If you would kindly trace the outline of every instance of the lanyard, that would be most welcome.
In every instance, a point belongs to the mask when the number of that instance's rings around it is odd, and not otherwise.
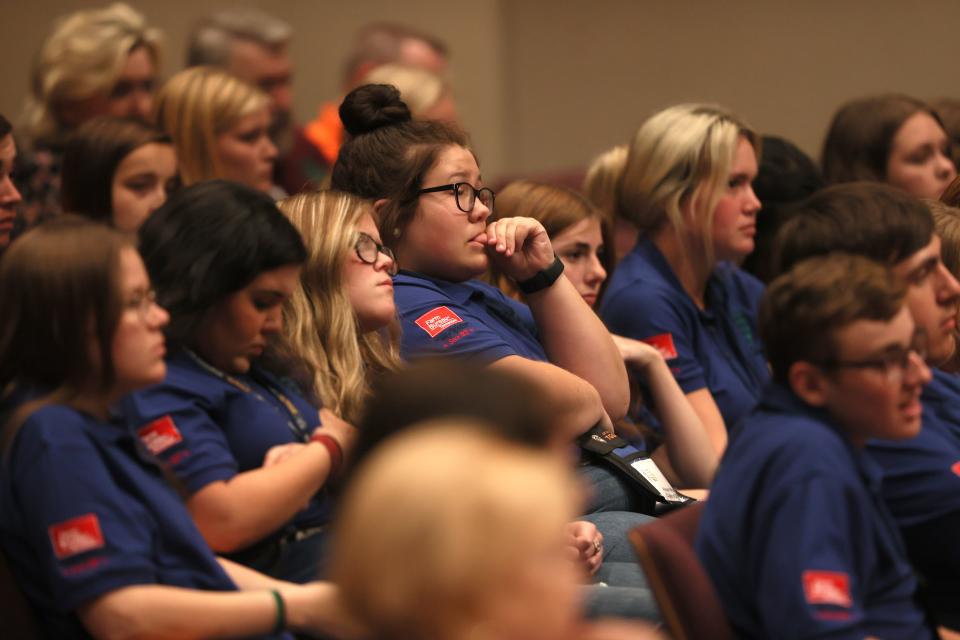
[[[286,410],[292,420],[287,420],[287,425],[297,438],[305,442],[309,439],[312,430],[293,402],[279,389],[268,380],[254,374],[254,370],[252,366],[250,376],[256,381],[274,397]],[[199,366],[212,375],[259,400],[268,404],[273,404],[255,389],[242,381],[224,372],[204,360],[191,350],[184,348],[188,356]]]

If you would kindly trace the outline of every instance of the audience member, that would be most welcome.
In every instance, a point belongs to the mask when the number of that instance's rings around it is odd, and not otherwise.
[[[865,180],[883,182],[902,189],[915,198],[938,198],[958,173],[952,162],[950,139],[937,112],[926,103],[903,94],[887,94],[854,100],[843,105],[834,116],[824,143],[821,161],[824,179],[831,184]]]
[[[578,569],[569,559],[564,524],[577,509],[580,496],[569,470],[550,455],[494,437],[481,425],[468,420],[449,420],[425,424],[397,436],[373,453],[348,487],[335,537],[333,574],[350,614],[368,622],[376,638],[410,640],[440,638],[453,640],[483,637],[505,640],[569,640],[595,637],[579,619]],[[651,632],[638,627],[623,637],[640,638]]]
[[[935,613],[937,623],[960,631],[956,594],[960,593],[960,551],[950,541],[960,534],[960,478],[955,471],[960,455],[960,383],[955,375],[939,369],[955,352],[960,285],[940,260],[940,239],[935,235],[932,216],[926,205],[895,188],[871,182],[831,186],[806,200],[792,220],[782,228],[777,243],[778,267],[782,272],[808,257],[839,251],[857,254],[889,266],[907,285],[906,304],[918,329],[927,337],[927,362],[933,369],[933,381],[922,390],[923,428],[914,438],[896,442],[873,440],[867,443],[867,453],[883,468],[882,494],[904,537],[910,558],[926,585],[928,608]],[[867,370],[881,383],[891,367],[874,362]]]
[[[270,113],[268,96],[257,88],[222,70],[210,67],[191,67],[172,76],[157,96],[157,124],[172,140],[177,153],[181,181],[186,186],[202,181],[220,178],[237,182],[277,197],[282,195],[273,184],[273,169],[277,156],[277,149],[269,137]]]
[[[602,213],[580,194],[562,187],[519,180],[506,186],[497,197],[496,219],[523,216],[534,218],[542,224],[551,240],[554,250],[564,265],[564,273],[587,304],[594,308],[602,294],[611,261],[609,223]],[[687,487],[707,487],[711,481],[718,457],[710,443],[702,424],[673,377],[662,354],[654,347],[641,341],[611,335],[630,373],[646,381],[662,419],[665,445],[650,454],[672,483]],[[495,283],[508,295],[517,297],[516,287],[503,274],[495,273]],[[648,443],[645,449],[654,450],[653,443]]]
[[[951,156],[955,166],[960,170],[960,100],[953,98],[940,98],[930,102],[931,107],[937,112],[950,139]]]
[[[757,224],[754,251],[743,260],[741,267],[765,283],[772,278],[772,250],[777,231],[788,217],[794,205],[824,186],[819,169],[811,158],[789,141],[775,136],[762,136],[762,154],[754,187],[755,193],[762,203],[762,208],[757,214]]]
[[[589,167],[583,181],[582,190],[586,197],[605,214],[612,225],[611,266],[616,266],[622,258],[632,250],[636,244],[639,234],[637,227],[629,218],[622,215],[618,205],[620,185],[628,155],[628,145],[618,145],[595,158]]]
[[[369,395],[369,386],[373,377],[399,368],[398,332],[391,276],[396,274],[397,266],[390,249],[383,246],[373,216],[373,208],[368,202],[343,192],[322,191],[290,197],[277,205],[303,236],[308,254],[297,288],[284,308],[284,339],[278,350],[291,360],[300,357],[309,369],[301,386],[311,389],[325,408],[351,423],[357,423]]]
[[[177,160],[170,138],[154,127],[138,120],[100,117],[81,125],[68,139],[63,158],[62,181],[63,210],[107,223],[123,232],[134,234],[151,213],[164,203],[177,184]]]
[[[116,3],[103,8],[80,10],[59,19],[34,58],[30,87],[24,115],[24,128],[18,131],[26,152],[18,161],[18,187],[25,198],[24,221],[27,227],[60,212],[59,175],[64,143],[68,134],[84,122],[100,115],[148,119],[151,115],[160,61],[161,32],[148,26],[143,16],[126,4]]]
[[[17,207],[22,200],[21,195],[11,177],[17,154],[17,148],[12,131],[12,124],[0,113],[0,256],[10,242],[16,217]]]
[[[404,102],[410,110],[413,118],[425,120],[437,120],[455,123],[458,119],[456,106],[450,86],[444,78],[423,68],[390,63],[376,67],[368,73],[362,84],[379,84],[392,85],[398,89]]]
[[[892,517],[881,499],[881,471],[861,450],[870,438],[882,438],[896,447],[896,441],[916,437],[921,430],[921,389],[930,379],[923,328],[914,323],[907,302],[907,285],[898,275],[867,259],[838,253],[802,262],[771,284],[760,310],[760,331],[770,359],[774,383],[765,390],[759,405],[731,439],[702,517],[695,547],[717,590],[737,638],[934,638],[914,600],[917,584]]]
[[[353,437],[353,429],[324,409],[320,413],[301,391],[281,379],[283,371],[269,372],[257,362],[271,339],[281,331],[281,308],[297,286],[306,251],[297,232],[266,195],[241,185],[218,180],[181,189],[140,228],[140,248],[160,301],[173,315],[166,333],[170,344],[165,381],[132,394],[124,403],[124,418],[145,445],[183,485],[187,505],[212,549],[273,576],[302,583],[316,576],[322,559],[325,528],[331,515],[329,480],[335,476]]]
[[[635,249],[621,261],[610,281],[599,311],[612,333],[650,343],[660,350],[719,452],[726,445],[727,431],[753,408],[770,374],[756,330],[756,313],[763,285],[734,265],[753,250],[757,213],[761,205],[753,190],[760,140],[748,126],[724,109],[707,105],[678,105],[657,113],[642,125],[633,139],[622,183],[619,204],[624,215],[629,215],[643,234]]]
[[[46,635],[57,638],[264,636],[290,638],[284,628],[316,633],[337,631],[337,621],[343,618],[335,590],[328,584],[301,586],[278,581],[213,556],[179,498],[156,466],[141,458],[130,432],[109,418],[111,408],[124,394],[164,379],[164,327],[169,315],[156,304],[142,261],[129,241],[110,229],[73,216],[64,216],[26,234],[11,246],[0,264],[0,371],[3,458],[0,477],[0,541],[20,587],[32,604]]]
[[[494,204],[494,193],[482,184],[476,159],[460,129],[438,121],[414,121],[395,88],[383,85],[366,85],[349,93],[339,111],[352,137],[341,150],[332,175],[333,186],[374,201],[382,237],[395,252],[402,270],[393,280],[402,329],[401,353],[405,359],[439,356],[475,359],[535,381],[556,411],[556,426],[572,438],[599,424],[612,431],[611,419],[624,416],[629,398],[625,368],[606,329],[562,273],[562,266],[541,223],[529,218],[512,218],[486,224]],[[507,298],[496,288],[476,280],[491,263],[517,282],[529,307]],[[619,478],[603,473],[602,477],[619,487]]]

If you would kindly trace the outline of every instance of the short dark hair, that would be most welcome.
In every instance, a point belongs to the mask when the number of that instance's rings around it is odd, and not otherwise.
[[[840,183],[865,180],[885,181],[887,164],[894,136],[905,121],[917,112],[926,112],[944,128],[941,118],[930,105],[913,97],[901,94],[887,94],[857,99],[846,103],[835,113],[823,146],[821,163],[824,176],[828,183]]]
[[[889,266],[896,264],[911,256],[930,242],[934,232],[933,219],[929,208],[922,202],[893,187],[872,181],[837,185],[823,189],[799,204],[791,218],[778,232],[774,248],[773,275],[784,273],[806,258],[836,252],[844,252],[863,256]]]
[[[890,321],[903,306],[907,285],[886,266],[861,256],[838,253],[805,259],[772,282],[762,299],[759,312],[759,330],[775,381],[788,385],[790,367],[797,362],[825,363],[836,354],[838,347],[834,339],[835,332],[858,320]]]
[[[371,85],[360,86],[348,94],[339,108],[339,113],[349,137],[341,148],[331,174],[332,187],[370,200],[387,199],[387,203],[378,214],[378,224],[385,243],[393,248],[401,231],[416,211],[418,193],[425,175],[433,166],[442,150],[455,145],[470,149],[466,134],[454,125],[438,121],[414,121],[397,88],[390,85]]]
[[[189,343],[204,312],[224,297],[242,289],[263,272],[287,265],[304,263],[307,253],[300,235],[268,195],[246,186],[221,179],[195,184],[180,190],[148,218],[139,231],[140,251],[158,296],[158,303],[171,313],[171,321],[166,331],[172,345],[181,346]]]
[[[0,139],[4,138],[11,133],[13,129],[12,125],[6,117],[2,114],[0,114]]]
[[[117,168],[126,156],[141,146],[154,143],[172,145],[171,138],[155,127],[132,118],[98,117],[83,124],[68,138],[65,148],[61,172],[61,199],[64,210],[110,224],[112,220],[112,182]]]

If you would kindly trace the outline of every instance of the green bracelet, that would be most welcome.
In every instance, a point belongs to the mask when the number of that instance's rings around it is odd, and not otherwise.
[[[286,609],[284,601],[279,591],[274,589],[275,590],[269,590],[274,599],[276,604],[276,620],[274,628],[272,632],[274,635],[282,633],[286,628]]]

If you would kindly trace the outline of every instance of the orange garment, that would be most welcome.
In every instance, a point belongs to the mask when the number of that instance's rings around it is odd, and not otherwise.
[[[331,167],[335,162],[343,139],[344,129],[338,113],[338,103],[327,103],[321,106],[318,117],[306,124],[303,130],[306,138],[319,150]]]

